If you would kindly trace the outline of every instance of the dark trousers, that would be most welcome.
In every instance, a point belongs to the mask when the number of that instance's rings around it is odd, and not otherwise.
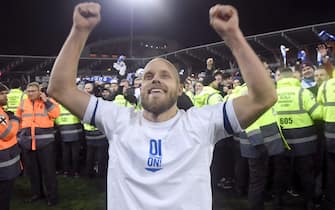
[[[274,190],[275,194],[282,193],[282,189],[279,181],[283,178],[281,173],[285,170],[282,165],[284,156],[282,155],[276,155],[270,157],[265,154],[261,157],[257,158],[248,158],[249,170],[249,184],[248,197],[249,205],[251,210],[264,210],[264,204],[265,200],[266,188],[269,183],[271,178],[273,192]],[[276,204],[275,202],[275,206],[278,207],[283,204],[278,199]]]
[[[264,209],[265,187],[267,182],[268,170],[269,156],[264,156],[266,157],[254,158],[250,158],[248,159],[249,169],[249,183],[248,194],[248,198],[250,209],[251,210],[264,210]]]
[[[89,145],[88,143],[87,148],[87,153],[86,160],[87,172],[88,176],[92,176],[95,174],[94,169],[95,163],[97,160],[98,166],[98,177],[105,177],[107,173],[108,153],[108,145]]]
[[[228,178],[232,179],[234,176],[234,144],[233,137],[229,137],[231,138],[224,139],[219,141],[215,146],[213,154],[213,158],[211,166],[212,187],[215,187],[222,177]]]
[[[59,132],[56,132],[55,137],[54,147],[55,153],[55,163],[56,171],[60,172],[64,170],[64,168],[62,158],[62,142],[61,137]]]
[[[234,169],[235,177],[235,190],[236,190],[238,194],[242,195],[243,193],[247,191],[248,187],[248,182],[249,178],[248,160],[247,158],[241,156],[240,145],[241,144],[237,141],[234,141],[234,151],[235,157],[234,155],[235,163]]]
[[[76,141],[72,142],[62,142],[62,152],[63,168],[65,172],[74,173],[79,173],[80,149],[81,144],[80,141]]]
[[[25,166],[27,170],[30,181],[32,194],[41,196],[45,195],[48,200],[52,202],[57,202],[58,198],[57,191],[57,185],[55,163],[55,158],[54,143],[50,143],[44,147],[34,151],[23,149],[23,155],[25,156],[24,160],[26,161]]]
[[[9,210],[10,208],[10,202],[13,189],[14,185],[14,179],[10,180],[4,180],[0,181],[0,209],[3,210]]]
[[[335,208],[335,153],[332,153],[328,152],[327,155],[327,179],[326,190],[325,195],[326,193],[326,198],[332,207],[333,208]]]
[[[286,190],[288,186],[290,179],[289,172],[290,174],[290,164],[292,159],[294,167],[293,170],[299,177],[300,183],[302,187],[303,194],[306,205],[308,201],[309,202],[313,202],[315,195],[315,164],[313,155],[307,155],[303,156],[293,157],[283,156],[283,157],[278,164],[282,165],[282,170],[279,171],[281,178],[276,181],[278,186],[275,194],[281,197]]]

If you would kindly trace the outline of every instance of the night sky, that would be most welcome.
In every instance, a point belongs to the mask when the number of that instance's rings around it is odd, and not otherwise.
[[[238,9],[240,18],[240,26],[245,35],[251,35],[302,26],[326,22],[335,21],[335,0],[314,1],[288,0],[269,1],[253,0],[230,0],[224,1],[202,0],[156,0],[163,2],[164,6],[156,7],[148,5],[134,6],[134,35],[153,35],[175,40],[180,43],[182,47],[189,47],[219,41],[221,40],[210,27],[208,21],[208,11],[211,6],[217,3],[231,4]],[[84,1],[74,0],[2,0],[0,18],[0,54],[23,55],[44,55],[48,56],[57,55],[71,27],[73,9],[76,4]],[[130,16],[130,6],[125,3],[126,0],[101,0],[96,2],[102,3],[102,21],[91,36],[88,42],[120,36],[129,36]]]

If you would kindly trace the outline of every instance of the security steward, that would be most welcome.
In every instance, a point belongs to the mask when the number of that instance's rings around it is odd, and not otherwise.
[[[289,171],[290,161],[291,159],[294,163],[294,170],[299,176],[303,190],[305,209],[309,210],[314,209],[315,187],[315,167],[314,156],[317,150],[317,135],[314,120],[322,119],[322,107],[317,103],[313,94],[308,90],[301,87],[300,81],[294,78],[292,70],[289,68],[282,68],[280,71],[280,76],[277,82],[277,91],[278,99],[275,105],[275,109],[277,113],[277,118],[283,130],[283,134],[291,149],[286,155],[287,155],[281,165],[289,168],[282,170],[283,174],[281,180],[283,189],[289,180],[284,180],[289,177],[285,172]]]
[[[83,132],[82,125],[79,118],[75,116],[68,110],[64,106],[60,105],[60,116],[56,118],[55,123],[59,132],[62,144],[62,158],[63,164],[64,176],[73,175],[78,178],[80,169],[79,167],[81,142],[80,140],[83,138]]]
[[[60,109],[58,104],[52,99],[48,97],[45,93],[41,91],[39,83],[35,82],[27,84],[27,91],[28,98],[22,101],[18,109],[16,114],[20,119],[20,144],[22,148],[24,164],[30,180],[31,190],[33,195],[29,201],[33,202],[40,199],[44,196],[46,197],[48,206],[55,205],[58,201],[56,175],[55,162],[54,145],[55,139],[54,120],[60,115]]]
[[[198,94],[194,95],[194,105],[197,107],[201,107],[207,105],[213,105],[223,101],[223,97],[221,96],[220,91],[219,91],[215,89],[210,86],[203,86],[203,84],[202,83],[198,81],[197,83],[198,87]]]
[[[26,98],[26,96],[22,90],[21,90],[20,86],[20,81],[16,79],[15,79],[11,81],[10,86],[11,88],[8,94],[7,95],[8,100],[6,108],[6,111],[10,111],[14,113],[16,112],[17,108],[18,108],[21,101],[22,100],[25,98]]]
[[[94,126],[94,121],[89,124],[86,123],[83,125],[84,129],[84,134],[86,141],[87,146],[86,157],[86,172],[89,178],[92,178],[97,175],[100,178],[106,178],[107,173],[108,155],[108,142],[107,138],[104,133],[103,133]],[[84,89],[84,91],[89,94],[94,94],[95,87],[93,83],[86,83]],[[97,166],[96,164],[97,161]]]
[[[334,78],[324,82],[320,87],[318,92],[317,101],[323,105],[323,111],[324,131],[324,135],[326,139],[326,146],[327,168],[326,188],[325,195],[325,201],[323,209],[328,210],[335,210],[335,182],[334,178],[335,172],[335,80]]]
[[[10,201],[14,185],[14,181],[16,177],[20,174],[21,170],[20,163],[20,150],[18,145],[16,136],[19,128],[19,124],[18,119],[13,113],[7,113],[3,110],[3,106],[7,105],[7,95],[9,90],[4,84],[0,83],[0,210],[10,210]]]
[[[273,190],[276,197],[280,189],[277,185],[279,179],[281,179],[279,171],[282,167],[278,163],[282,157],[286,147],[288,147],[286,141],[282,138],[279,127],[277,123],[274,107],[271,107],[244,131],[240,133],[239,137],[241,156],[248,159],[249,171],[249,179],[248,198],[250,210],[264,210],[265,197],[266,193],[266,186],[271,174],[273,177]],[[281,204],[275,196],[274,203],[274,209],[280,209]],[[247,87],[243,85],[238,92],[242,95],[247,93]]]

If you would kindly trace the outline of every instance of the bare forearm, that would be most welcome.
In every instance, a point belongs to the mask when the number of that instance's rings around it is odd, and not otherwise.
[[[237,11],[234,7],[227,5],[216,5],[210,9],[210,22],[213,27],[220,36],[230,48],[241,70],[242,75],[248,86],[248,94],[234,99],[233,103],[235,112],[240,124],[243,128],[247,127],[261,115],[265,111],[275,103],[276,99],[276,94],[273,82],[271,80],[268,72],[266,72],[265,68],[257,56],[248,44],[239,28]]]
[[[83,48],[88,37],[89,33],[85,32],[86,33],[74,30],[76,29],[72,29],[59,54],[55,62],[52,70],[48,88],[48,94],[55,99],[60,103],[66,107],[73,113],[79,117],[82,118],[86,109],[87,104],[89,99],[88,95],[81,91],[76,87],[76,81],[78,65],[81,52]]]
[[[75,83],[80,55],[90,33],[100,21],[100,5],[96,3],[91,2],[89,3],[82,3],[77,5],[74,10],[73,17],[73,27],[58,56],[54,64],[51,74],[48,90],[49,95],[53,97],[58,102],[65,106],[70,111],[81,119],[83,118],[85,111],[90,99],[90,96],[77,88]]]
[[[253,100],[257,102],[267,103],[271,103],[276,96],[274,84],[264,66],[253,50],[247,42],[243,36],[243,35],[240,31],[235,37],[227,41],[228,46],[230,47],[235,58],[241,70],[242,75],[248,87],[248,94],[251,98]]]

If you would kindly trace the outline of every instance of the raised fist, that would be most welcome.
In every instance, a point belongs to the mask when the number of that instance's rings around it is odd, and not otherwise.
[[[237,10],[233,7],[229,5],[220,5],[218,4],[214,6],[209,10],[209,17],[211,26],[213,27],[215,31],[219,34],[222,39],[228,39],[232,36],[236,35],[237,32],[239,32],[239,24]]]
[[[84,3],[78,4],[75,8],[73,16],[73,23],[76,30],[87,32],[91,32],[94,28],[100,21],[101,15],[100,17],[100,12],[101,8],[99,4],[90,2],[92,3]]]

